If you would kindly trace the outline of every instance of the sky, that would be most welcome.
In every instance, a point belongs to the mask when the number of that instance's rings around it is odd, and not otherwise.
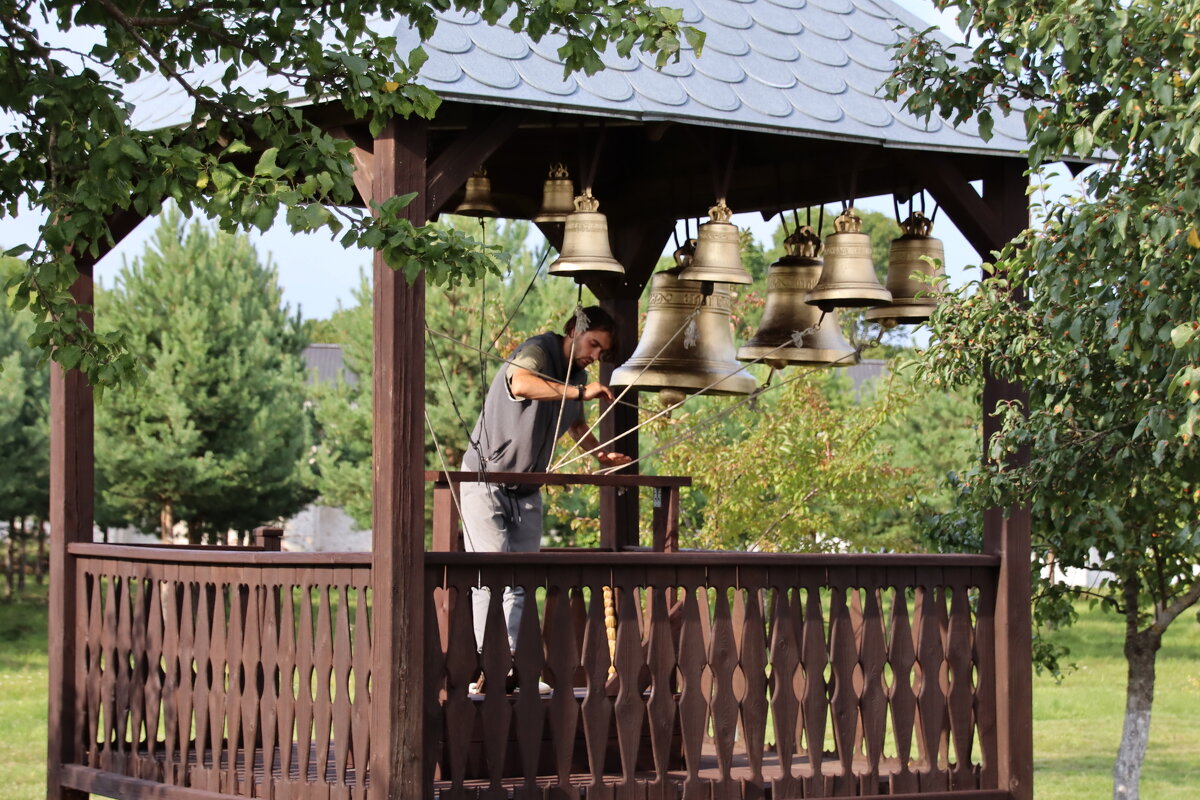
[[[285,302],[293,312],[297,309],[308,319],[326,319],[341,306],[353,306],[352,290],[358,285],[360,270],[370,274],[371,256],[369,251],[344,249],[328,234],[293,234],[282,224],[264,233],[254,231],[249,235],[261,259],[269,259],[277,268]],[[976,276],[979,257],[944,214],[939,214],[933,234],[944,241],[946,253],[946,268],[952,285],[959,285]],[[102,286],[111,287],[122,266],[141,254],[157,223],[156,219],[148,219],[98,263],[95,276]],[[0,244],[7,246],[34,241],[40,218],[32,213],[24,213],[15,218],[0,218]],[[766,222],[756,213],[735,215],[733,221],[740,226],[748,227],[759,240],[768,243],[778,223],[778,216]],[[939,20],[939,15],[928,0],[899,0],[898,4],[925,20]],[[857,208],[893,215],[891,196],[859,199]],[[950,37],[960,38],[952,20],[947,16],[939,22]]]

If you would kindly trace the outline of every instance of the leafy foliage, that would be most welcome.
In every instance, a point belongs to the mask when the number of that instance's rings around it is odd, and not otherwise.
[[[31,319],[8,308],[7,304],[0,302],[0,366],[3,370],[3,378],[0,382],[0,448],[5,466],[0,472],[0,521],[10,521],[20,517],[31,516],[44,519],[48,513],[49,461],[48,421],[49,409],[49,367],[26,341],[34,326]]]
[[[309,499],[302,468],[310,437],[304,410],[302,348],[299,318],[287,316],[273,267],[261,265],[246,237],[210,232],[197,223],[185,230],[177,211],[165,215],[143,257],[122,268],[115,289],[100,296],[101,322],[123,328],[147,371],[138,387],[122,387],[105,394],[97,409],[97,456],[103,498],[113,514],[168,536],[173,521],[185,520],[193,537],[234,529],[243,531],[295,512]]]
[[[910,507],[915,488],[914,469],[894,467],[878,443],[882,424],[903,407],[900,392],[885,390],[869,402],[857,403],[844,375],[806,372],[784,373],[789,383],[777,392],[731,409],[711,403],[703,410],[689,411],[651,424],[663,450],[656,464],[666,474],[693,475],[695,483],[681,518],[681,539],[690,547],[776,551],[913,550],[919,544],[913,528],[879,526],[877,510]]]
[[[679,52],[681,34],[698,49],[704,34],[680,25],[682,12],[636,0],[559,3],[460,0],[432,3],[389,0],[337,0],[318,4],[283,2],[267,13],[252,0],[183,5],[165,0],[39,0],[7,5],[0,17],[0,70],[7,76],[0,89],[0,110],[7,119],[0,161],[0,209],[13,216],[24,203],[46,215],[39,239],[10,249],[5,258],[23,260],[23,270],[11,281],[17,308],[30,307],[37,323],[32,342],[66,366],[80,368],[92,383],[111,384],[137,377],[137,366],[119,330],[92,335],[67,290],[77,274],[74,259],[97,257],[128,220],[156,215],[170,198],[188,215],[201,210],[228,232],[269,227],[281,213],[295,232],[326,228],[342,234],[342,243],[376,249],[411,279],[422,268],[435,285],[470,280],[499,270],[490,253],[451,229],[414,226],[398,214],[412,196],[388,198],[372,214],[346,209],[354,199],[350,140],[336,138],[304,109],[320,105],[369,124],[375,134],[392,118],[433,117],[440,100],[415,79],[427,56],[420,48],[397,54],[395,38],[384,34],[400,21],[413,25],[424,40],[435,32],[437,12],[449,8],[480,13],[486,22],[526,31],[536,40],[553,30],[566,36],[559,52],[566,71],[601,69],[600,52],[611,43],[622,56],[638,49],[657,53],[660,64]],[[126,89],[133,84],[176,92],[190,114],[185,123],[154,130],[140,124]],[[53,29],[83,33],[92,42],[78,52]]]
[[[1126,619],[1125,651],[1131,663],[1126,732],[1115,774],[1115,794],[1134,797],[1153,691],[1153,656],[1167,627],[1200,599],[1200,451],[1195,444],[1200,408],[1200,98],[1195,0],[1109,4],[973,2],[953,0],[938,5],[955,9],[972,45],[945,45],[919,34],[901,43],[889,92],[915,113],[978,122],[986,136],[994,113],[1017,113],[1025,122],[1030,169],[1064,158],[1104,157],[1084,174],[1082,195],[1049,202],[1039,210],[1044,222],[995,255],[990,278],[953,297],[933,321],[936,341],[927,354],[926,373],[943,384],[960,384],[987,365],[998,378],[1025,381],[1030,404],[999,409],[1003,428],[991,443],[986,463],[963,496],[971,509],[1028,502],[1033,512],[1037,554],[1062,566],[1100,566],[1113,577],[1090,595]],[[1067,602],[1075,590],[1040,572],[1039,619],[1060,625],[1074,619]]]

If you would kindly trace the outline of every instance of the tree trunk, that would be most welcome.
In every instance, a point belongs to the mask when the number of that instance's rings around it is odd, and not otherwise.
[[[4,552],[5,598],[11,598],[14,593],[13,559],[14,545],[16,537],[16,528],[17,524],[15,519],[10,521],[8,536],[8,540]]]
[[[44,584],[44,565],[46,558],[46,531],[43,519],[37,518],[36,541],[37,543],[35,565],[35,575],[38,585]]]
[[[1154,630],[1139,631],[1127,629],[1124,651],[1127,661],[1127,689],[1126,708],[1122,736],[1113,771],[1114,782],[1113,794],[1114,800],[1139,800],[1140,773],[1148,742],[1155,682],[1155,668],[1157,652],[1161,645],[1161,633]]]
[[[13,537],[14,549],[14,563],[17,579],[17,590],[18,594],[24,594],[26,587],[26,559],[27,542],[29,534],[28,527],[28,518],[23,518],[21,528],[20,538]]]
[[[174,520],[173,519],[173,505],[168,501],[163,504],[160,510],[160,538],[163,543],[169,544],[172,540]]]

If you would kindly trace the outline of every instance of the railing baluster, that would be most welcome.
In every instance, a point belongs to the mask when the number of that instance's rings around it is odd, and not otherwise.
[[[824,743],[828,712],[828,689],[825,674],[828,658],[825,634],[825,619],[819,587],[807,587],[803,625],[801,658],[805,679],[803,706],[803,717],[806,751],[812,774],[804,780],[805,796],[822,797],[827,795],[823,769]]]
[[[741,729],[750,775],[742,781],[742,795],[745,800],[754,800],[763,796],[763,762],[767,716],[767,664],[766,633],[763,609],[765,576],[753,570],[742,570],[738,577],[745,593],[744,606],[744,622],[739,645],[739,661],[745,685],[745,692],[740,703]]]
[[[606,632],[603,602],[603,587],[609,584],[608,571],[591,570],[584,576],[590,593],[582,656],[582,662],[586,678],[586,693],[582,705],[583,725],[590,777],[586,790],[589,800],[594,796],[604,798],[611,797],[611,788],[604,784],[605,765],[611,729],[612,706],[607,685],[611,663]]]
[[[621,778],[620,786],[628,789],[634,785],[638,754],[641,744],[645,706],[640,676],[646,664],[643,648],[643,636],[640,628],[641,610],[638,595],[637,581],[627,579],[616,582],[617,627],[614,665],[619,686],[614,705],[620,762]]]
[[[949,788],[941,761],[945,739],[946,723],[946,705],[941,672],[945,659],[943,636],[944,595],[939,588],[940,580],[924,572],[918,576],[920,601],[914,622],[917,633],[917,660],[921,675],[920,689],[917,693],[918,717],[920,725],[920,741],[924,768],[918,774],[921,791],[941,791]]]
[[[552,785],[555,796],[564,799],[578,796],[578,792],[570,785],[579,711],[574,689],[575,675],[580,666],[578,643],[570,594],[571,584],[568,579],[553,579],[547,593],[545,626],[547,665],[553,692],[548,705],[549,724],[553,748],[554,767],[557,783]]]
[[[830,592],[830,644],[831,679],[829,688],[835,751],[839,767],[833,782],[833,791],[836,796],[856,795],[858,786],[853,773],[854,744],[857,732],[858,714],[858,694],[854,686],[854,673],[858,659],[854,629],[846,599],[847,586],[834,582]]]
[[[668,596],[675,593],[674,580],[666,570],[655,571],[655,578],[649,581],[653,586],[647,589],[649,611],[648,659],[651,684],[650,696],[647,702],[648,721],[654,770],[654,778],[650,788],[651,797],[662,800],[668,796],[667,773],[669,769],[675,722],[675,700],[673,682],[676,666],[675,651],[668,609]]]
[[[501,781],[506,769],[512,712],[511,702],[506,695],[506,686],[512,666],[512,657],[503,605],[504,589],[512,580],[508,570],[485,572],[484,584],[491,589],[485,622],[482,657],[486,689],[481,708],[483,748],[489,786],[480,793],[481,800],[505,800],[499,796],[505,793]]]
[[[949,663],[949,716],[950,730],[953,741],[953,760],[950,766],[951,789],[976,788],[976,777],[972,762],[972,741],[974,736],[972,668],[973,635],[969,616],[968,589],[965,577],[956,576],[950,588],[952,592],[946,650]]]
[[[541,792],[536,780],[542,751],[545,722],[545,711],[539,685],[545,663],[543,638],[538,613],[536,573],[521,570],[517,579],[520,584],[526,587],[526,601],[519,627],[514,667],[518,681],[518,695],[515,703],[516,737],[524,783],[514,789],[514,800],[541,800]]]
[[[794,760],[798,744],[796,736],[800,705],[794,684],[800,664],[799,641],[792,605],[787,589],[795,583],[781,570],[772,570],[770,575],[771,591],[771,672],[769,684],[771,713],[780,774],[772,783],[772,797],[796,797],[800,795],[800,784],[796,779]]]
[[[880,777],[886,727],[887,701],[883,673],[886,657],[885,635],[880,601],[882,576],[877,580],[863,581],[865,587],[862,592],[866,599],[862,615],[862,628],[859,660],[862,673],[863,686],[860,700],[862,729],[867,767],[860,779],[862,795],[881,792]]]
[[[682,683],[679,705],[680,724],[687,776],[684,782],[683,800],[702,800],[709,796],[708,787],[698,778],[702,760],[702,748],[707,726],[707,700],[703,693],[702,677],[706,664],[707,644],[705,640],[697,592],[708,592],[704,583],[686,582],[684,591],[678,660]]]

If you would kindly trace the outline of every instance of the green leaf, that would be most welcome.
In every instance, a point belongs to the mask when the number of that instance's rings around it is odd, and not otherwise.
[[[1189,322],[1180,324],[1171,331],[1170,338],[1171,342],[1177,349],[1181,349],[1187,345],[1197,334],[1197,323],[1193,322]]]
[[[255,176],[268,177],[276,179],[285,174],[284,170],[277,166],[276,161],[279,151],[279,147],[272,147],[265,150],[261,155],[255,169]]]

